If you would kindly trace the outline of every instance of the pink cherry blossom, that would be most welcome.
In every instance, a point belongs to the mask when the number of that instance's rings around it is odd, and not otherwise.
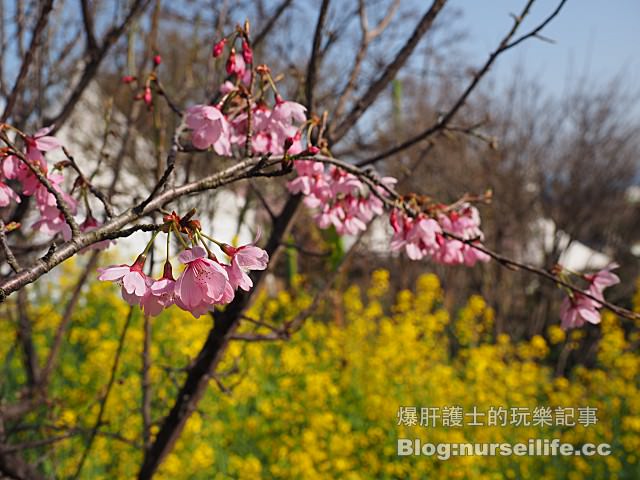
[[[179,253],[179,261],[187,266],[175,283],[175,302],[179,307],[192,313],[205,311],[212,306],[223,302],[228,298],[227,285],[230,281],[226,270],[218,263],[208,258],[206,250],[202,247],[197,246]]]
[[[17,157],[13,155],[10,155],[2,160],[2,174],[8,179],[19,179],[24,174],[27,169],[26,165]]]
[[[328,228],[333,225],[335,227],[340,226],[342,222],[345,217],[345,213],[341,206],[337,205],[333,205],[325,204],[319,213],[315,215],[314,219],[316,223],[320,228],[324,229]]]
[[[143,298],[147,293],[149,288],[146,275],[142,271],[144,260],[139,258],[133,265],[117,265],[98,269],[99,274],[98,279],[102,281],[112,281],[122,286],[121,292],[124,299],[131,305],[139,305]]]
[[[2,167],[2,174],[8,179],[17,180],[22,184],[23,190],[23,194],[29,196],[33,195],[35,191],[41,184],[37,178],[32,172],[30,168],[19,157],[10,155],[3,160]],[[45,157],[36,149],[32,150],[38,154],[27,155],[27,159],[44,174],[47,174],[47,167]]]
[[[603,294],[604,289],[610,286],[620,283],[620,278],[610,271],[619,267],[618,263],[614,263],[594,274],[584,276],[591,283],[587,292],[599,299],[604,299]]]
[[[60,140],[52,136],[50,136],[47,134],[53,130],[53,125],[39,130],[32,136],[26,137],[26,142],[28,147],[37,149],[42,152],[47,152],[54,149],[62,147],[62,144]]]
[[[46,208],[40,209],[40,218],[32,226],[33,230],[37,230],[46,235],[50,236],[54,236],[59,233],[61,233],[64,240],[67,241],[71,240],[72,236],[71,228],[67,223],[62,213],[55,207],[48,207]]]
[[[226,267],[229,277],[229,282],[234,289],[241,288],[242,290],[249,291],[253,283],[247,272],[251,270],[266,270],[269,259],[268,253],[255,245],[256,239],[254,243],[238,247],[233,247],[229,245],[223,245],[222,249],[231,259],[231,265]]]
[[[273,110],[270,119],[272,123],[279,122],[285,127],[295,122],[302,123],[306,122],[306,107],[296,102],[288,101],[284,101],[278,97],[276,101],[276,105]]]
[[[53,125],[39,130],[32,136],[25,137],[26,149],[26,156],[30,161],[44,165],[45,163],[43,152],[47,152],[62,147],[62,143],[56,138],[47,134],[53,129]]]
[[[218,108],[212,106],[200,105],[195,105],[187,109],[185,121],[188,127],[193,130],[192,142],[195,147],[203,150],[213,146],[214,151],[220,155],[231,156],[230,132],[230,128],[226,118]]]
[[[17,203],[21,203],[20,197],[15,193],[13,189],[1,181],[0,182],[0,207],[5,207],[9,205],[13,201]]]
[[[614,263],[593,274],[583,276],[590,283],[585,293],[594,296],[597,301],[584,295],[579,293],[572,294],[572,296],[565,298],[561,306],[560,314],[563,328],[568,329],[582,326],[586,322],[594,324],[600,323],[601,316],[599,310],[603,307],[597,300],[604,300],[603,290],[620,282],[619,277],[611,272],[611,270],[618,268],[618,264]]]
[[[231,75],[235,74],[245,85],[249,85],[251,80],[251,69],[248,69],[245,62],[243,56],[239,54],[232,50],[227,62],[226,67],[227,74]]]
[[[236,90],[236,86],[231,82],[227,80],[220,86],[219,91],[222,95],[225,95],[235,90]]]
[[[574,298],[565,298],[560,308],[561,326],[565,329],[580,327],[586,322],[594,324],[600,324],[601,318],[598,308],[597,302],[583,295],[578,294],[574,294]]]
[[[260,103],[252,108],[252,148],[255,153],[264,154],[270,153],[280,155],[284,153],[285,144],[289,139],[292,143],[288,150],[288,154],[296,154],[302,151],[301,135],[299,127],[294,124],[306,122],[305,107],[294,102],[285,102],[281,101],[271,111],[265,103]],[[247,125],[248,115],[244,112],[233,119],[231,124],[233,132],[231,136],[231,142],[238,145],[243,146],[246,140]]]
[[[438,221],[442,227],[443,231],[455,235],[464,241],[459,240],[455,238],[445,237],[440,240],[441,250],[436,256],[436,260],[448,265],[461,264],[472,266],[479,262],[487,262],[491,259],[488,254],[474,247],[474,246],[483,247],[481,242],[484,238],[484,235],[480,228],[480,216],[477,208],[468,204],[464,204],[458,209],[438,216]]]
[[[372,190],[354,175],[337,166],[332,165],[325,172],[324,163],[306,160],[296,160],[294,164],[298,177],[286,184],[290,192],[304,195],[304,202],[307,207],[320,210],[314,214],[314,218],[318,226],[323,229],[333,226],[339,235],[355,235],[367,229],[367,224],[377,215],[381,215],[384,210],[384,204],[380,196],[384,197],[388,192],[382,187]],[[396,181],[390,177],[385,177],[384,181],[390,186]]]
[[[165,309],[174,304],[175,286],[175,281],[173,277],[171,264],[167,261],[164,266],[163,276],[159,279],[155,280],[148,278],[148,289],[147,293],[141,302],[141,306],[144,312],[152,316],[157,316]]]
[[[33,189],[30,183],[29,188],[22,191],[26,195],[28,194],[35,195],[36,203],[40,215],[40,219],[34,223],[33,228],[40,231],[45,234],[52,236],[58,233],[62,233],[64,241],[71,240],[71,230],[62,213],[57,207],[57,203],[54,195],[50,193],[44,185],[36,179],[36,183]],[[58,192],[69,208],[71,214],[75,215],[77,212],[77,201],[70,195],[63,190],[61,186],[64,178],[61,174],[49,174],[47,177],[53,188]]]
[[[474,246],[482,247],[483,234],[479,227],[480,219],[477,209],[468,205],[463,205],[460,211],[453,211],[439,214],[437,218],[430,218],[421,213],[417,218],[410,218],[403,212],[399,210],[393,210],[389,218],[394,231],[391,246],[392,250],[404,249],[409,259],[418,260],[426,257],[445,265],[462,265],[472,266],[479,262],[484,262],[491,260],[489,256]],[[452,234],[459,238],[453,238],[446,233]]]
[[[438,251],[434,253],[433,260],[444,265],[450,266],[463,264],[465,259],[464,256],[464,252],[465,244],[459,240],[448,238],[441,234],[437,235],[437,241],[440,247]]]
[[[442,230],[437,221],[424,215],[414,219],[409,217],[402,212],[394,210],[390,218],[394,229],[394,234],[391,243],[391,250],[398,250],[404,248],[408,257],[413,260],[419,260],[427,256],[439,255],[441,248],[441,243],[444,238],[441,234]]]
[[[288,182],[287,186],[290,192],[295,194],[299,193],[311,198],[318,203],[306,204],[312,208],[321,204],[326,200],[330,199],[332,195],[331,187],[325,176],[324,165],[320,162],[305,160],[294,161],[294,167],[298,175],[294,180]]]

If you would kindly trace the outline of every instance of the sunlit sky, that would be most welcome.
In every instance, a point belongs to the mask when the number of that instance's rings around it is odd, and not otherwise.
[[[569,82],[579,81],[584,76],[593,81],[605,82],[616,75],[624,75],[624,84],[640,87],[640,55],[637,50],[640,45],[640,0],[568,0],[559,15],[545,28],[543,35],[553,40],[552,44],[535,39],[531,39],[503,55],[495,66],[493,77],[497,81],[508,78],[515,68],[520,67],[529,75],[534,76],[551,93],[560,94]],[[509,14],[519,12],[525,4],[525,0],[452,0],[447,7],[460,9],[464,14],[457,25],[464,27],[468,37],[463,45],[467,51],[481,62],[496,46],[513,21]],[[556,8],[559,0],[537,0],[530,15],[523,24],[521,32],[529,31]]]

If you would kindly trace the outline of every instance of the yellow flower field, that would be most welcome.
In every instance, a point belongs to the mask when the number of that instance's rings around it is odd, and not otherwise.
[[[164,479],[318,479],[471,478],[476,479],[639,478],[640,416],[638,334],[628,334],[617,317],[605,314],[595,368],[573,368],[567,378],[553,374],[559,355],[577,346],[583,331],[577,330],[567,335],[556,327],[525,342],[514,342],[506,335],[493,338],[494,311],[478,296],[471,297],[459,313],[443,310],[441,285],[435,274],[422,275],[412,291],[403,291],[391,299],[388,272],[376,271],[366,292],[354,287],[329,295],[319,310],[288,342],[233,342],[214,382],[157,476]],[[53,388],[57,398],[45,412],[34,412],[34,424],[41,420],[52,433],[73,428],[85,431],[93,427],[128,308],[111,285],[93,282],[74,315],[69,347],[64,350]],[[83,478],[132,478],[142,459],[141,378],[143,335],[142,316],[137,311],[127,335],[118,377],[107,404],[104,422],[83,471]],[[185,375],[182,370],[197,353],[212,323],[209,317],[195,319],[176,308],[153,320],[152,365],[150,375],[153,385],[152,418],[157,422],[168,410],[173,395]],[[597,424],[588,426],[481,426],[443,427],[397,425],[400,406],[434,407],[459,406],[465,410],[487,411],[491,407],[597,407]],[[612,455],[599,457],[468,456],[439,460],[434,456],[397,456],[397,438],[420,438],[430,442],[525,442],[530,438],[555,438],[578,445],[586,442],[611,444]],[[310,295],[281,292],[271,299],[264,294],[249,315],[277,326],[311,304]],[[82,437],[74,436],[54,444],[44,463],[64,475],[72,475],[82,452]],[[36,326],[35,341],[44,349],[60,319],[60,308],[43,301],[32,308]],[[22,384],[18,357],[9,353],[15,332],[1,329],[2,358],[8,358],[5,387]],[[268,329],[246,322],[240,331],[268,333]],[[35,434],[25,428],[24,442]]]

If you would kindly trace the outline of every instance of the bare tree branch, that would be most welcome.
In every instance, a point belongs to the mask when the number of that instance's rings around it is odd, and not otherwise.
[[[322,38],[322,33],[329,8],[330,0],[323,0],[319,12],[312,47],[310,59],[308,63],[306,80],[305,85],[305,89],[306,107],[309,112],[313,112],[314,108],[314,100],[313,96],[315,87],[317,70],[319,61],[319,54]]]
[[[21,268],[15,256],[8,243],[6,235],[6,226],[3,220],[0,218],[0,247],[2,250],[8,263],[14,272],[18,273]]]
[[[419,42],[429,30],[439,13],[445,5],[447,0],[435,0],[417,25],[411,36],[389,65],[385,69],[378,79],[376,80],[356,103],[349,113],[331,132],[329,136],[335,143],[347,133],[359,119],[362,115],[373,103],[384,89],[395,76],[400,69],[406,62],[417,46]]]
[[[21,93],[23,83],[27,75],[28,71],[42,40],[42,33],[47,24],[48,17],[53,8],[53,0],[45,0],[41,5],[40,13],[35,27],[32,33],[31,42],[29,48],[25,54],[17,77],[8,99],[0,121],[1,124],[6,121],[10,116],[17,101],[18,97]]]
[[[86,88],[97,73],[102,62],[112,47],[121,37],[125,33],[132,22],[151,4],[152,0],[135,0],[127,15],[120,25],[115,26],[109,30],[105,36],[100,47],[94,52],[90,52],[90,57],[84,68],[79,80],[61,109],[59,113],[50,118],[45,120],[45,125],[54,125],[54,131],[60,128],[67,119],[77,104]]]
[[[501,41],[496,50],[492,52],[485,63],[474,75],[470,83],[447,113],[439,118],[434,124],[419,134],[371,158],[362,161],[357,164],[360,166],[370,165],[396,154],[424,140],[430,136],[442,130],[449,123],[464,104],[481,80],[487,73],[498,57],[503,53],[522,41],[533,37],[553,19],[557,16],[567,0],[561,0],[557,8],[538,27],[528,34],[524,35],[514,42],[510,43],[524,19],[528,14],[535,0],[529,0],[520,15],[514,17],[514,22],[511,29]]]
[[[87,44],[87,49],[90,53],[92,55],[97,51],[98,47],[97,41],[95,35],[95,31],[93,15],[93,5],[90,4],[90,0],[80,0],[83,20]]]
[[[276,9],[273,14],[265,24],[263,28],[260,31],[255,37],[253,41],[253,46],[256,47],[262,42],[271,31],[280,17],[290,6],[293,2],[293,0],[283,0]]]

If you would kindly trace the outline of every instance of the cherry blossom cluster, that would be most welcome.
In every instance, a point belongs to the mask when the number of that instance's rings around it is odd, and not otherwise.
[[[306,122],[305,107],[295,102],[282,100],[278,95],[274,108],[269,108],[266,103],[251,104],[251,130],[250,143],[252,151],[257,154],[269,154],[282,155],[286,152],[293,155],[303,151],[300,127],[295,125]],[[187,109],[185,117],[185,123],[192,131],[192,143],[195,148],[202,150],[212,148],[219,156],[231,156],[233,152],[232,147],[244,149],[248,138],[249,112],[239,109],[223,113],[222,105],[194,105]]]
[[[384,204],[380,197],[387,194],[382,187],[377,187],[376,194],[356,176],[335,165],[330,165],[327,170],[322,162],[307,160],[298,160],[293,163],[298,177],[288,183],[287,187],[291,193],[304,195],[304,204],[309,208],[317,209],[314,219],[319,227],[324,229],[333,226],[340,235],[355,235],[359,232],[365,230],[368,223],[376,216],[384,214]],[[385,177],[381,181],[384,185],[391,186],[397,182],[393,177]]]
[[[304,205],[316,210],[314,218],[318,226],[323,229],[333,226],[340,235],[354,235],[366,229],[368,223],[375,217],[383,214],[385,205],[382,199],[388,197],[388,191],[397,181],[392,177],[381,178],[375,191],[355,175],[336,165],[325,166],[323,162],[310,160],[298,160],[293,163],[298,177],[286,184],[291,193],[304,195]],[[403,209],[393,209],[390,214],[390,222],[394,232],[391,244],[391,250],[404,250],[410,259],[417,260],[428,258],[441,264],[474,266],[477,262],[487,262],[491,258],[480,249],[484,235],[480,228],[481,219],[477,208],[467,202],[462,202],[454,208],[448,209],[444,206],[432,207],[429,214],[407,215]]]
[[[226,63],[227,80],[220,87],[220,99],[212,105],[194,105],[187,109],[185,115],[185,123],[192,131],[192,143],[195,148],[202,150],[212,149],[220,156],[232,156],[234,147],[243,152],[249,146],[252,153],[264,155],[268,154],[279,155],[287,154],[294,155],[303,151],[302,130],[307,123],[306,108],[297,102],[283,100],[277,90],[268,68],[264,64],[253,69],[253,54],[247,39],[241,31],[235,33],[231,41],[226,38],[215,44],[213,50],[214,59],[220,57],[223,53],[227,44],[231,44]],[[254,72],[256,73],[260,84],[260,93],[255,99],[252,93]],[[233,43],[237,40],[241,42],[242,53],[237,53]],[[269,105],[268,90],[273,90],[273,106]]]
[[[432,218],[423,212],[414,217],[407,215],[403,210],[395,209],[390,213],[390,222],[394,232],[391,244],[391,250],[404,250],[410,259],[415,260],[426,258],[445,265],[460,265],[473,266],[478,262],[488,262],[491,258],[476,246],[482,248],[483,233],[480,228],[481,219],[477,208],[467,203],[462,203],[457,209],[436,213]]]
[[[595,298],[589,297],[580,293],[569,291],[561,306],[560,312],[561,324],[564,329],[574,328],[583,326],[587,322],[593,324],[599,324],[601,320],[600,308],[602,308],[602,304],[594,299],[604,300],[604,289],[620,283],[619,277],[611,271],[619,267],[615,263],[593,274],[580,275],[588,284],[584,292]]]
[[[21,203],[21,198],[14,188],[24,197],[33,197],[37,208],[38,218],[31,228],[49,236],[61,235],[65,241],[71,240],[71,229],[57,203],[55,196],[34,172],[39,172],[48,182],[52,188],[66,204],[70,214],[74,215],[78,214],[78,201],[69,193],[62,188],[65,178],[61,169],[50,169],[44,154],[62,147],[60,140],[49,135],[53,127],[40,129],[34,135],[26,135],[19,132],[24,142],[24,150],[21,156],[7,148],[3,149],[2,164],[0,171],[0,207],[9,206],[12,202]],[[88,209],[85,218],[79,227],[82,232],[93,230],[99,226],[99,222],[95,219]],[[89,249],[97,249],[106,248],[111,242],[106,241],[92,245]]]
[[[162,275],[158,278],[153,278],[144,273],[147,254],[155,239],[155,234],[143,253],[130,265],[122,264],[99,269],[98,280],[114,282],[120,286],[122,296],[130,305],[140,306],[147,315],[156,316],[169,307],[174,305],[198,317],[212,310],[217,305],[227,304],[233,300],[237,289],[248,291],[254,286],[248,272],[254,270],[263,270],[267,268],[269,257],[266,251],[258,247],[254,243],[235,247],[215,240],[201,232],[199,222],[190,220],[186,222],[173,214],[165,218],[168,236],[172,231],[177,235],[185,248],[178,254],[178,260],[185,267],[176,280],[173,275],[173,268],[167,252]],[[221,263],[206,243],[207,239],[215,243],[229,260],[229,263]],[[192,245],[190,249],[179,231],[188,233]]]

